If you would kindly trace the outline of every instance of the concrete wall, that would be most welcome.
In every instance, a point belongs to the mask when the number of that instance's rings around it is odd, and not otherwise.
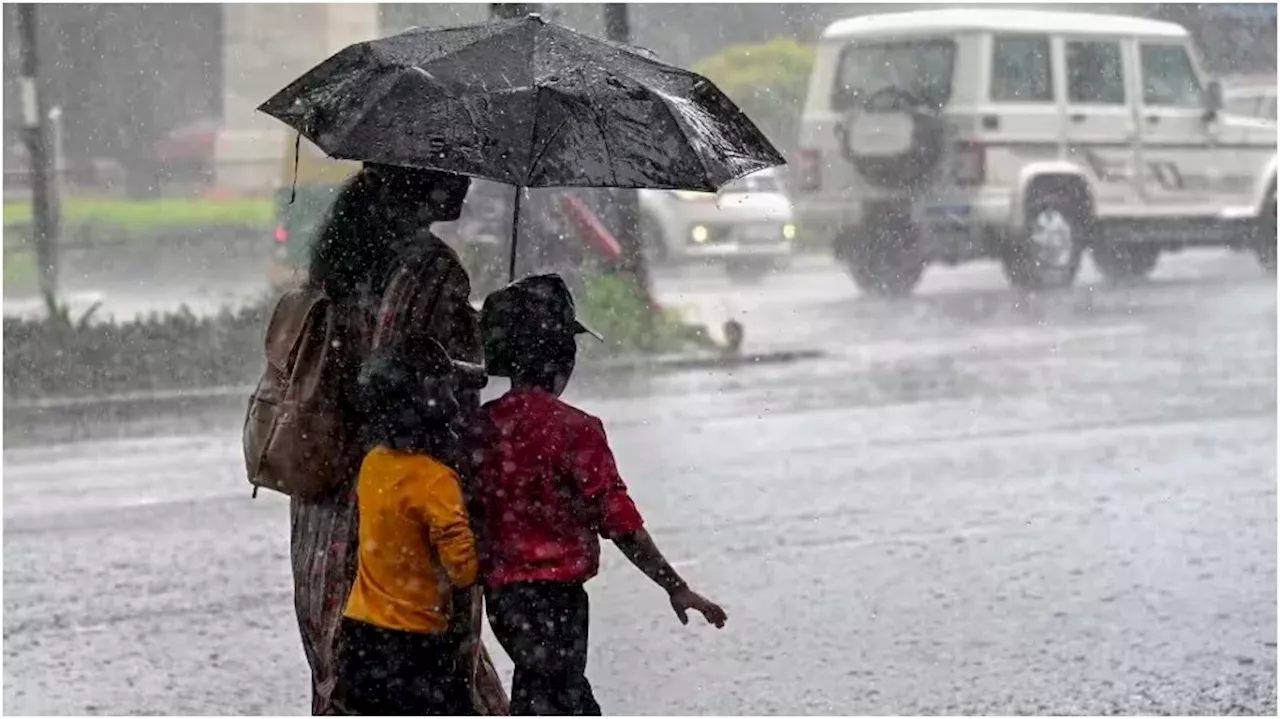
[[[245,191],[265,190],[276,184],[279,159],[290,135],[281,123],[256,111],[257,107],[278,90],[344,46],[379,36],[378,6],[371,4],[349,3],[326,4],[224,4],[223,86],[224,128],[217,145],[217,184],[223,188]]]

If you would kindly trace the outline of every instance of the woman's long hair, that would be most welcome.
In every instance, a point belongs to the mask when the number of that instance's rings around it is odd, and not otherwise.
[[[366,168],[359,171],[344,184],[312,243],[307,281],[314,287],[323,291],[339,303],[344,303],[356,296],[361,285],[370,277],[375,258],[386,253],[387,249],[379,240],[384,239],[385,233],[373,231],[372,223],[378,212],[377,206],[381,198],[376,174]]]
[[[429,205],[429,192],[441,175],[436,172],[367,164],[343,186],[312,244],[308,275],[311,286],[322,290],[338,303],[343,304],[360,296],[362,287],[378,297],[406,246],[420,239],[414,232],[405,232],[404,217],[421,217],[424,206]],[[426,232],[428,223],[422,220],[420,230]]]

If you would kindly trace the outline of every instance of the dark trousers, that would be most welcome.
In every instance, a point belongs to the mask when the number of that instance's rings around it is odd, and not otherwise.
[[[493,633],[514,663],[510,713],[516,715],[600,716],[601,712],[585,674],[587,661],[589,612],[588,597],[583,585],[575,583],[532,582],[509,585],[486,591],[486,604]]]
[[[333,705],[339,713],[351,715],[474,715],[464,673],[459,665],[458,641],[445,636],[390,630],[359,621],[343,618],[335,647],[337,682],[333,694]]]

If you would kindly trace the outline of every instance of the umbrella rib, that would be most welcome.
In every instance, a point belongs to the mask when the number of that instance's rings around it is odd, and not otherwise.
[[[539,104],[541,89],[535,75],[532,79],[533,95],[533,117],[528,154],[528,164],[525,169],[526,169],[523,186],[528,187],[532,177],[535,164],[534,155],[536,147],[537,139],[539,112],[540,109]]]
[[[601,145],[606,155],[606,162],[611,172],[613,185],[618,186],[617,171],[613,161],[613,155],[609,147],[608,135],[605,129],[601,123],[601,116],[597,109],[593,103],[587,102],[586,105],[590,111],[593,122],[601,136]],[[581,70],[579,67],[579,72],[581,75]]]
[[[342,126],[340,133],[334,132],[335,139],[334,146],[340,146],[351,131],[362,122],[369,113],[373,109],[400,83],[402,76],[392,76],[390,80],[378,95],[374,101],[365,103],[353,118]]]
[[[513,24],[509,27],[498,28],[486,35],[475,38],[468,44],[432,58],[420,55],[412,62],[412,67],[420,68],[424,64],[429,64],[456,54],[478,43],[496,38],[519,28],[519,24]],[[441,29],[445,32],[478,28],[482,28],[488,23],[479,23],[455,28],[447,28]]]
[[[531,161],[528,170],[528,176],[526,179],[526,185],[530,181],[534,174],[535,169],[550,149],[552,141],[555,140],[567,123],[567,120],[562,119],[555,129],[549,136],[536,158]],[[535,143],[536,141],[536,133],[535,135]]]
[[[609,147],[608,135],[605,128],[602,126],[600,113],[593,108],[592,112],[593,120],[598,130],[601,134],[601,143],[606,155],[607,164],[611,173],[614,186],[618,186],[617,169],[613,160],[613,155]]]
[[[704,181],[710,184],[709,171],[705,161],[694,144],[678,118],[675,110],[667,100],[666,94],[660,91],[654,92],[660,99],[663,106],[667,111],[681,136],[684,138],[686,146],[693,150],[694,157],[697,159],[699,165],[702,169]],[[718,187],[713,191],[718,191]]]

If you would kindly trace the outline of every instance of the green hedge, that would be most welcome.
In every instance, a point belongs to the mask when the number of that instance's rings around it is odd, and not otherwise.
[[[237,312],[227,312],[215,317],[197,318],[187,310],[118,324],[40,319],[34,320],[7,317],[3,319],[4,393],[9,398],[60,396],[96,396],[134,391],[179,389],[252,383],[262,367],[262,337],[267,307],[266,303]]]
[[[7,317],[3,320],[4,393],[7,397],[94,396],[153,390],[174,390],[253,383],[261,371],[263,359],[263,332],[274,302],[266,297],[259,303],[235,312],[227,311],[212,317],[196,317],[186,310],[121,323],[92,321],[91,316],[30,319]],[[665,315],[650,323],[641,294],[629,280],[614,275],[588,279],[580,303],[584,320],[606,336],[606,343],[582,342],[584,354],[598,358],[678,351],[684,344],[680,323]]]

